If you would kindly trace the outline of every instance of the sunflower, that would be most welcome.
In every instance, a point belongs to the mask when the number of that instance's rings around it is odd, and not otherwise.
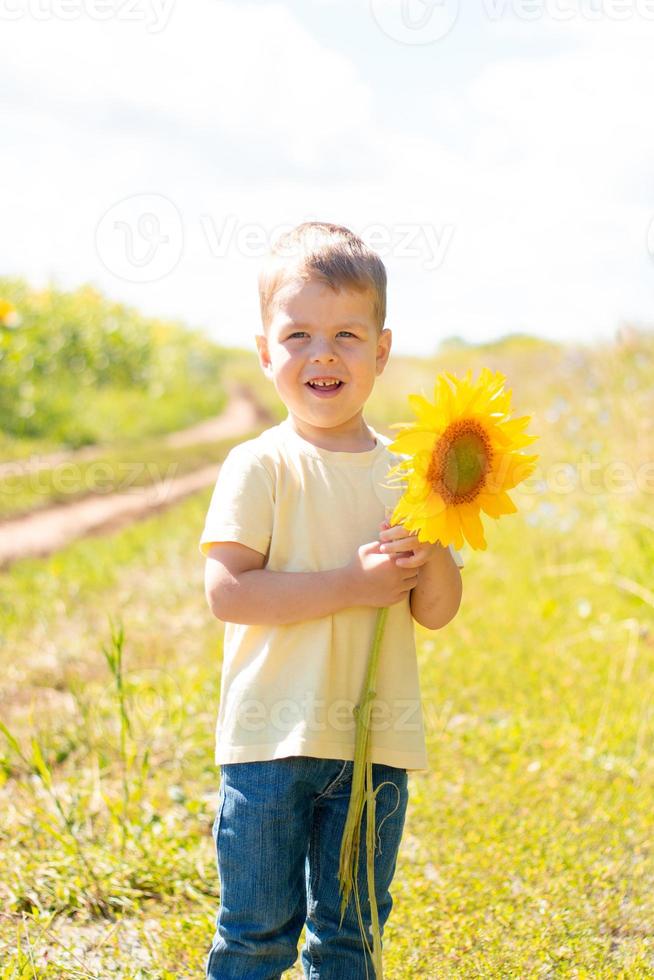
[[[418,416],[417,422],[397,422],[390,428],[403,430],[388,448],[408,458],[388,470],[386,487],[394,490],[393,481],[407,483],[404,494],[394,508],[390,524],[403,524],[408,531],[418,531],[418,539],[462,548],[464,536],[474,548],[487,548],[479,512],[483,511],[495,518],[518,510],[507,492],[531,474],[538,456],[526,456],[516,451],[538,439],[525,433],[530,416],[511,420],[511,392],[504,392],[505,375],[483,368],[475,383],[469,370],[463,380],[452,374],[441,374],[436,378],[434,406],[422,395],[409,395],[409,401]],[[370,714],[376,686],[379,655],[389,607],[379,609],[361,698],[355,710],[356,734],[350,798],[341,844],[338,879],[341,898],[341,925],[350,894],[354,891],[362,941],[372,958],[376,980],[383,977],[380,928],[375,891],[375,792],[372,787],[372,765],[370,759]],[[361,918],[357,881],[360,836],[364,801],[366,806],[366,861],[373,944],[371,949]]]
[[[483,368],[474,383],[470,369],[462,380],[449,372],[436,378],[433,404],[422,395],[412,394],[407,397],[418,418],[414,423],[396,423],[390,427],[402,429],[388,449],[410,457],[389,470],[388,479],[406,483],[405,492],[394,509],[390,524],[402,523],[409,531],[417,532],[419,540],[462,548],[465,538],[473,549],[486,550],[486,543],[480,514],[481,510],[495,519],[518,510],[507,492],[533,472],[538,455],[527,456],[517,451],[539,438],[525,432],[531,416],[511,419],[511,391],[504,391],[505,375]]]

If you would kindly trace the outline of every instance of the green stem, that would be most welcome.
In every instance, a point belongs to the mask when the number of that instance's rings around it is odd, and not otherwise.
[[[388,613],[388,606],[378,610],[375,633],[360,701],[354,712],[356,720],[355,753],[350,800],[341,846],[339,866],[339,886],[341,894],[341,909],[340,928],[352,888],[357,892],[357,876],[361,827],[364,800],[367,804],[367,830],[366,834],[368,887],[373,931],[373,962],[377,980],[382,979],[381,944],[374,882],[375,804],[372,782],[372,764],[370,758],[369,724],[372,705],[376,694],[376,683],[379,659],[383,635]],[[367,947],[365,934],[362,929],[362,937]]]

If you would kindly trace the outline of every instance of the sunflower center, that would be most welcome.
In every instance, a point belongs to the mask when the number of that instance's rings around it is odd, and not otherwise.
[[[483,425],[476,420],[467,418],[454,421],[439,438],[434,446],[427,474],[427,479],[435,491],[440,494],[447,505],[454,505],[473,501],[483,486],[493,458],[493,449],[488,435]]]

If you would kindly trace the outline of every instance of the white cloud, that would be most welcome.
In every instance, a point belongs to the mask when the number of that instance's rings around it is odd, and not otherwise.
[[[396,349],[431,351],[440,335],[457,332],[479,338],[518,328],[563,337],[611,332],[623,316],[644,317],[651,308],[653,265],[646,248],[647,229],[654,213],[650,182],[654,156],[654,132],[649,125],[648,93],[653,90],[652,29],[648,24],[575,24],[491,22],[480,13],[485,56],[449,88],[428,85],[418,92],[402,87],[406,48],[389,42],[380,46],[381,59],[353,60],[316,39],[284,5],[198,1],[175,5],[166,29],[149,33],[147,23],[21,20],[7,25],[0,82],[10,104],[3,128],[10,145],[0,159],[0,193],[4,198],[0,266],[37,280],[53,273],[66,286],[88,279],[144,308],[210,325],[222,341],[247,343],[257,328],[256,255],[246,255],[237,235],[254,223],[270,238],[281,225],[315,217],[344,223],[361,233],[374,224],[385,225],[394,246],[383,255],[389,271],[389,325],[396,329]],[[139,192],[169,196],[184,218],[185,244],[181,261],[170,276],[152,284],[130,284],[114,278],[94,252],[95,227],[112,203]],[[422,100],[423,124],[419,132],[408,131],[397,110],[380,96],[389,76],[405,97]],[[212,253],[205,230],[208,220],[219,236],[231,217],[236,229],[223,256]],[[449,245],[440,268],[429,268],[430,244],[421,227]],[[464,52],[469,22],[461,20],[445,43]],[[414,255],[401,255],[402,228],[415,224]]]
[[[345,57],[318,44],[282,4],[235,4],[197,0],[192,5],[177,5],[166,30],[150,35],[145,25],[115,19],[103,24],[86,18],[70,22],[52,20],[36,23],[27,17],[9,26],[14,42],[3,50],[3,74],[12,73],[16,84],[65,119],[100,109],[110,123],[110,114],[127,108],[158,125],[204,127],[232,140],[256,137],[285,144],[290,155],[311,162],[330,147],[333,137],[353,133],[367,120],[371,101],[370,89]]]

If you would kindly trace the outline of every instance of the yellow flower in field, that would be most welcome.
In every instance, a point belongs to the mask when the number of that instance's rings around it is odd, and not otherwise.
[[[18,320],[18,315],[16,309],[12,303],[0,297],[0,326],[13,326],[17,324]]]
[[[405,492],[395,507],[390,524],[403,524],[410,531],[417,532],[419,540],[462,548],[465,538],[473,549],[486,549],[480,511],[496,519],[517,509],[507,492],[533,472],[538,455],[527,456],[517,451],[540,437],[525,433],[531,416],[510,419],[511,392],[504,392],[505,375],[483,368],[477,381],[473,383],[470,369],[462,380],[450,373],[436,377],[434,405],[421,395],[409,394],[409,401],[417,416],[415,423],[399,423],[390,427],[403,429],[390,446],[391,450],[410,457],[389,470],[389,478],[406,483]]]

